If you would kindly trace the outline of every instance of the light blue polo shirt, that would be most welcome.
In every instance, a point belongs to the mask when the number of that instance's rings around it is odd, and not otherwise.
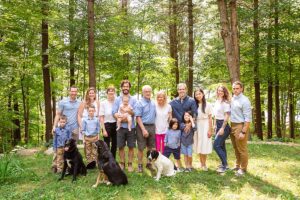
[[[137,116],[141,117],[143,124],[153,124],[155,123],[156,111],[156,107],[154,101],[150,100],[152,99],[147,99],[143,97],[142,99],[138,101],[135,107],[135,110],[134,110],[136,118]]]
[[[62,100],[58,103],[58,109],[61,114],[66,116],[67,118],[67,124],[72,132],[73,130],[78,128],[78,123],[77,119],[78,109],[80,105],[81,101],[77,99],[73,101],[72,102],[69,97]]]

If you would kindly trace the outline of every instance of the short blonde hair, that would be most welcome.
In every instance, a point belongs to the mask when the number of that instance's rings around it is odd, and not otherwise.
[[[161,90],[157,92],[156,99],[160,96],[163,96],[164,100],[164,104],[168,103],[167,102],[167,96],[165,91],[163,90]]]

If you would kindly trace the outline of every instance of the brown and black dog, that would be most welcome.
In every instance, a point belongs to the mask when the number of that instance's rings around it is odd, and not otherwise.
[[[99,140],[95,143],[97,150],[97,164],[99,171],[99,172],[96,183],[92,187],[96,187],[101,183],[107,182],[107,180],[114,185],[124,185],[128,184],[128,180],[126,175],[114,158],[107,145],[104,141],[100,140]]]
[[[60,179],[59,177],[59,181],[63,179],[66,173],[68,167],[68,171],[73,175],[72,183],[74,181],[76,181],[76,176],[79,174],[81,174],[85,176],[87,172],[86,168],[81,155],[79,151],[78,150],[76,143],[76,140],[72,139],[70,139],[66,141],[64,147],[64,164],[62,173]]]

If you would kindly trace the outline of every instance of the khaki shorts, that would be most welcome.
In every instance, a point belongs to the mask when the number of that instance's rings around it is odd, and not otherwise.
[[[149,135],[147,138],[144,137],[141,129],[139,125],[137,127],[137,139],[138,149],[142,151],[143,150],[147,147],[150,149],[155,149],[155,126],[154,124],[152,125],[144,125],[145,129],[148,131]]]

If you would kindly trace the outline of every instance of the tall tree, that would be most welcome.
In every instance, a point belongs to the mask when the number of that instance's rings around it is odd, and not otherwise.
[[[69,52],[70,50],[69,55],[70,53],[69,57],[70,73],[70,86],[75,85],[75,51],[74,36],[75,38],[74,31],[74,24],[73,24],[75,12],[76,3],[75,0],[69,0]]]
[[[268,109],[267,115],[268,113],[267,131],[268,139],[271,139],[272,137],[273,115],[273,75],[272,71],[273,67],[272,56],[272,47],[271,43],[272,37],[272,7],[273,9],[272,1],[274,0],[270,0],[269,3],[270,4],[269,9],[269,18],[267,38],[268,41],[267,46],[267,60],[268,72],[267,76],[268,82],[268,98],[267,111]]]
[[[293,75],[293,65],[291,59],[292,52],[290,51],[289,50],[288,57],[288,68],[289,74],[288,89],[288,93],[289,113],[289,125],[290,137],[294,139],[295,139],[295,121],[294,100],[294,90]]]
[[[239,39],[237,25],[238,27],[237,20],[237,10],[236,0],[232,0],[229,2],[230,18],[230,22],[228,18],[228,14],[227,1],[225,0],[218,0],[218,5],[220,17],[221,29],[221,34],[224,44],[226,56],[227,66],[230,74],[231,82],[235,81],[240,80],[240,74],[239,53]]]
[[[94,56],[95,55],[94,50],[95,52],[94,31],[94,0],[88,0],[88,57],[89,75],[89,87],[95,87],[96,89],[96,72]]]
[[[189,96],[192,96],[193,94],[193,69],[194,51],[194,46],[193,29],[194,24],[193,19],[193,2],[192,0],[188,0],[188,21],[189,39],[189,55],[188,72],[188,92]]]
[[[48,46],[49,43],[48,28],[49,1],[47,0],[42,0],[41,4],[42,6],[42,15],[43,15],[41,31],[42,37],[42,67],[43,75],[44,91],[45,111],[46,130],[45,134],[46,142],[47,140],[48,142],[51,137],[52,125],[52,117],[51,96],[51,90],[50,81],[51,81],[49,65],[48,60],[49,53]]]
[[[260,38],[259,33],[259,9],[258,0],[253,0],[254,14],[253,26],[254,34],[254,44],[253,49],[254,55],[253,53],[254,66],[253,64],[254,70],[253,68],[254,74],[253,72],[254,78],[255,100],[255,124],[257,136],[262,140],[263,140],[262,126],[261,109],[260,89],[260,83],[259,64],[259,48],[260,50],[259,42]]]
[[[275,20],[274,29],[275,33],[274,34],[275,45],[274,50],[274,55],[275,73],[275,114],[276,112],[275,118],[276,134],[278,138],[281,138],[282,136],[281,132],[280,113],[280,108],[279,89],[280,89],[279,82],[279,78],[278,76],[280,67],[279,66],[279,22],[279,7],[278,0],[274,0],[274,10],[275,8],[274,17],[274,22]]]
[[[170,49],[170,56],[173,60],[173,67],[174,65],[172,72],[174,73],[175,77],[175,81],[176,85],[174,86],[173,95],[174,96],[176,96],[177,93],[176,86],[179,82],[179,74],[178,55],[178,48],[177,29],[177,14],[178,16],[177,9],[177,1],[175,0],[170,0],[169,3],[169,18],[170,16],[169,31]]]
[[[125,25],[124,30],[123,29],[122,34],[126,42],[127,42],[128,38],[128,32],[129,34],[128,25],[127,19],[128,15],[128,2],[129,4],[128,0],[121,0],[121,10],[123,21]],[[130,56],[128,52],[127,52],[123,54],[123,66],[124,68],[129,70]]]

